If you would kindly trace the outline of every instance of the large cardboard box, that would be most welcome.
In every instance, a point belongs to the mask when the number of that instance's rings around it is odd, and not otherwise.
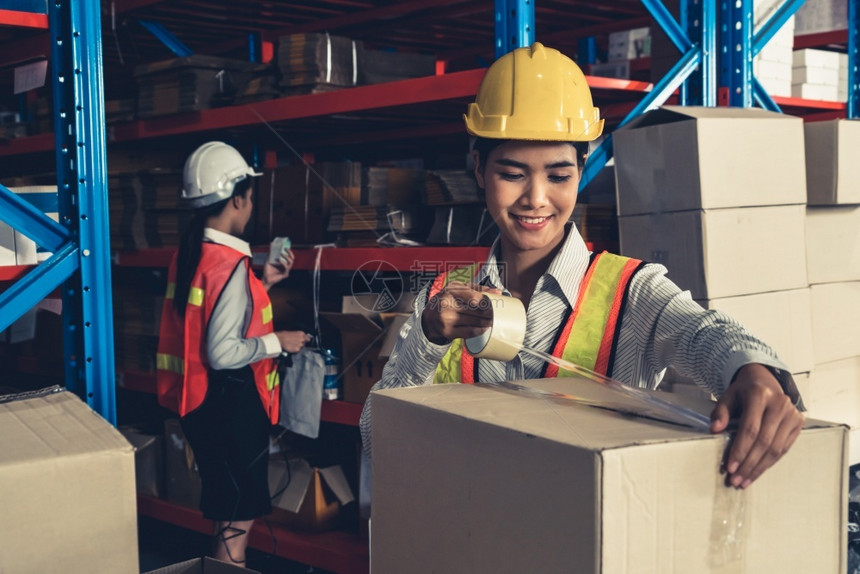
[[[620,216],[690,210],[806,203],[803,125],[802,119],[758,109],[681,107],[666,106],[636,118],[613,133],[618,211]]]
[[[808,275],[810,284],[860,280],[860,206],[830,206],[826,207],[808,207],[806,214],[806,247]]]
[[[860,122],[839,119],[823,122],[809,122],[804,124],[806,155],[807,197],[809,205],[860,204],[860,164],[857,160],[857,151],[860,147]]]
[[[860,281],[833,283],[814,285],[810,287],[812,306],[812,335],[815,365],[860,355]]]
[[[724,312],[741,323],[752,333],[774,349],[779,357],[789,368],[792,373],[810,372],[814,364],[812,348],[812,318],[810,292],[808,288],[764,293],[743,296],[699,301],[702,306],[708,309],[717,309]]]
[[[274,521],[309,531],[318,532],[330,529],[336,524],[342,506],[353,502],[354,497],[341,467],[337,465],[324,468],[312,467],[305,459],[295,458],[287,461],[280,457],[271,457],[269,463],[268,477],[273,509],[269,518]]]
[[[371,541],[372,572],[469,573],[574,572],[578,574],[824,572],[842,572],[846,568],[847,428],[830,423],[808,420],[790,452],[744,492],[726,487],[719,471],[727,437],[597,409],[471,385],[450,384],[386,390],[374,393],[373,507]],[[577,379],[548,379],[524,382],[529,386],[586,397],[595,383]]]
[[[669,277],[683,289],[689,289],[694,299],[712,299],[772,291],[780,291],[807,287],[805,244],[805,207],[800,205],[708,210],[619,217],[619,233],[622,254],[666,265]]]
[[[0,556],[0,572],[56,572],[88,574],[95,571],[122,574],[139,573],[137,530],[137,516],[133,448],[119,432],[70,391],[55,389],[0,399]]]

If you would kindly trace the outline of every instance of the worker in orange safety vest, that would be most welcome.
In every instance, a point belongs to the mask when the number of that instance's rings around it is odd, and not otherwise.
[[[214,522],[216,559],[244,565],[249,531],[255,519],[271,513],[267,472],[270,429],[279,421],[280,392],[276,359],[284,351],[296,353],[311,339],[302,331],[274,331],[272,305],[267,292],[271,286],[288,277],[293,261],[292,251],[284,250],[275,264],[267,262],[259,280],[252,270],[250,246],[240,238],[252,214],[251,177],[260,175],[251,169],[237,150],[223,142],[208,142],[194,151],[185,162],[182,201],[195,211],[168,269],[168,283],[162,313],[157,359],[157,388],[159,404],[179,414],[181,425],[194,454],[201,478],[201,511]]]

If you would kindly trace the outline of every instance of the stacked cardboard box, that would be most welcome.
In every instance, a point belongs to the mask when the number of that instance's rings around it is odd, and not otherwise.
[[[795,23],[793,15],[777,32],[753,60],[753,74],[768,94],[779,96],[792,96],[792,55]],[[756,31],[769,20],[782,3],[781,0],[755,0],[754,5],[754,21]]]
[[[812,335],[814,367],[810,376],[807,405],[811,415],[848,424],[854,429],[860,429],[860,166],[856,160],[856,151],[860,145],[860,123],[843,120],[806,123],[808,205],[806,216],[806,251],[812,299]],[[851,464],[860,462],[860,439],[852,442]]]
[[[811,371],[810,296],[807,280],[804,233],[806,196],[803,124],[801,119],[755,109],[666,107],[642,115],[614,133],[621,253],[648,261],[666,264],[670,278],[706,308],[724,310],[773,347],[794,374]]]
[[[35,241],[19,230],[14,229],[0,218],[0,265],[34,265],[49,258],[51,253],[36,244]],[[58,221],[58,196],[56,184],[51,185],[26,185],[7,188],[19,197],[55,221]]]
[[[375,84],[400,80],[434,75],[436,61],[435,56],[414,53],[364,49],[360,65],[360,83],[365,84]]]
[[[805,99],[835,101],[839,98],[840,72],[840,56],[845,56],[836,52],[808,49],[795,51],[793,55],[792,82],[791,96]]]
[[[191,215],[190,211],[181,207],[179,191],[181,184],[181,172],[176,170],[157,168],[146,170],[110,174],[108,179],[111,235],[112,247],[119,249],[134,249],[178,246],[181,232]]]

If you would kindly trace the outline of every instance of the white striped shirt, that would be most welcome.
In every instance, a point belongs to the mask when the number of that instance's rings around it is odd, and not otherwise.
[[[799,399],[793,379],[773,350],[724,313],[703,308],[665,276],[667,269],[660,264],[647,264],[635,274],[630,283],[627,302],[619,319],[621,323],[612,369],[612,377],[630,385],[651,389],[659,385],[667,367],[671,366],[682,377],[692,379],[701,387],[718,396],[725,391],[739,368],[748,363],[760,363],[770,367],[786,391],[797,403]],[[565,318],[576,301],[581,283],[590,262],[590,253],[575,226],[570,226],[567,238],[545,274],[539,279],[527,310],[527,324],[524,346],[550,353]],[[421,317],[429,290],[428,284],[417,294],[413,314],[404,325],[380,380],[371,390],[431,384],[436,368],[450,345],[436,345],[428,340],[421,327]],[[477,362],[476,380],[485,382],[541,378],[546,365],[541,359],[522,353],[508,363],[482,359]],[[508,295],[496,256],[498,245],[497,240],[486,263],[474,280],[478,283],[497,288]],[[372,396],[367,399],[361,416],[360,427],[365,451],[369,456],[372,450],[371,424],[372,416]]]

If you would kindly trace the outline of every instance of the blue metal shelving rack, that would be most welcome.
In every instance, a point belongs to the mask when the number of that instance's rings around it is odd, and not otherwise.
[[[0,330],[4,329],[58,287],[62,291],[63,306],[65,373],[66,386],[86,399],[89,405],[111,423],[116,425],[115,382],[110,254],[107,195],[100,9],[99,3],[82,0],[49,0],[47,8],[51,41],[51,77],[54,103],[59,223],[53,221],[0,184],[0,210],[3,220],[54,254],[49,259],[37,266],[0,295]]]

